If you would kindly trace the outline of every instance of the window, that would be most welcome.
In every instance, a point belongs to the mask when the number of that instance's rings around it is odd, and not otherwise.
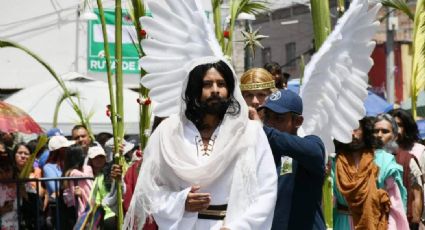
[[[269,47],[264,47],[266,48],[262,49],[262,60],[264,66],[267,63],[271,62],[271,48]]]
[[[296,43],[294,42],[290,42],[285,45],[286,57],[286,66],[291,67],[295,67],[296,65]]]

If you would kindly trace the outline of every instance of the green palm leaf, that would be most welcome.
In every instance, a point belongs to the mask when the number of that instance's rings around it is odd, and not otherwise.
[[[25,47],[22,46],[14,42],[2,40],[0,40],[0,48],[4,48],[8,47],[20,49],[32,57],[38,62],[45,67],[58,83],[62,89],[64,93],[64,94],[68,95],[69,100],[75,112],[76,112],[80,119],[82,125],[83,125],[88,129],[89,133],[91,133],[90,124],[86,121],[82,112],[78,105],[73,101],[72,97],[69,96],[70,92],[66,86],[64,82],[54,70],[40,57]]]
[[[240,11],[239,13],[243,12],[245,13],[252,14],[256,15],[268,10],[268,7],[266,6],[266,2],[262,1],[245,1],[241,6]]]
[[[242,12],[255,15],[260,13],[268,9],[267,5],[266,7],[267,2],[263,1],[251,0],[229,0],[230,10],[230,20],[228,29],[228,33],[227,42],[223,34],[223,29],[221,23],[221,9],[220,7],[223,2],[222,0],[211,0],[213,9],[213,18],[215,26],[215,34],[217,39],[219,43],[222,48],[223,52],[226,56],[230,57],[232,53],[232,48],[233,34],[236,20],[238,16]]]
[[[62,103],[67,99],[73,97],[78,97],[79,95],[79,93],[75,91],[70,91],[69,94],[63,93],[59,98],[55,106],[53,121],[53,127],[57,127],[57,123],[59,110]]]
[[[425,0],[418,0],[416,7],[416,11],[414,19],[413,53],[412,70],[411,94],[412,102],[412,112],[414,117],[416,118],[416,105],[417,97],[420,91],[424,89],[425,85],[425,32]]]
[[[385,6],[389,7],[394,8],[403,12],[412,20],[414,20],[414,15],[411,11],[405,0],[382,0],[381,3]]]
[[[329,5],[329,0],[310,0],[313,25],[314,34],[315,50],[317,51],[326,39],[329,34],[330,34],[331,30],[330,16]]]
[[[45,144],[47,143],[48,139],[46,135],[41,135],[39,138],[37,145],[33,153],[31,153],[31,155],[29,159],[27,161],[23,169],[20,173],[19,178],[21,179],[28,178],[33,169],[33,165],[35,160],[38,153]]]

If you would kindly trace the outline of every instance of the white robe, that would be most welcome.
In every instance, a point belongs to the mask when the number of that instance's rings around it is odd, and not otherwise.
[[[246,229],[259,230],[265,230],[271,228],[277,193],[277,178],[272,153],[266,136],[260,125],[258,125],[257,142],[255,146],[257,179],[258,189],[258,198],[253,204],[232,222],[217,220],[198,219],[198,212],[185,212],[185,201],[192,185],[194,185],[180,179],[180,192],[175,192],[162,194],[157,194],[159,200],[164,201],[157,212],[153,214],[154,218],[160,229],[173,230],[196,230],[219,229],[223,226],[233,230],[242,230]],[[217,178],[216,181],[209,186],[200,188],[200,193],[211,193],[211,205],[217,205],[228,204],[233,172],[235,167],[235,163],[231,163],[221,177]],[[208,161],[211,156],[204,155],[199,152],[196,141],[200,136],[199,132],[191,122],[187,122],[184,127],[184,139],[194,150],[189,154],[197,154],[197,159],[200,164]],[[160,168],[161,174],[170,175],[174,173],[170,167],[166,165]],[[218,128],[213,135],[220,135]],[[246,125],[252,125],[251,121]],[[161,182],[167,185],[167,181]]]

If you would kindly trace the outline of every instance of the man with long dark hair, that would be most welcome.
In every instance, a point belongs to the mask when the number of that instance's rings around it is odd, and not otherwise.
[[[273,158],[265,135],[259,122],[248,120],[248,109],[238,88],[237,78],[228,63],[216,58],[198,64],[188,72],[182,91],[180,112],[165,119],[152,134],[144,153],[144,160],[126,219],[130,223],[143,223],[151,213],[160,229],[270,229],[272,221],[277,189],[276,182],[277,178],[273,165]]]
[[[189,75],[188,85],[185,92],[184,100],[186,103],[186,109],[185,114],[188,120],[192,121],[203,137],[211,137],[212,133],[223,119],[225,114],[234,115],[238,115],[240,112],[240,104],[235,99],[232,94],[235,89],[235,83],[233,79],[233,74],[230,68],[223,62],[201,65],[194,68]]]
[[[376,149],[377,143],[373,136],[374,122],[374,118],[363,118],[360,122],[360,127],[352,132],[352,142],[348,144],[336,143],[336,158],[332,168],[332,172],[334,184],[334,195],[336,200],[336,204],[334,208],[334,230],[367,229],[409,229],[404,207],[406,199],[406,191],[402,182],[402,175],[403,171],[400,165],[397,164],[393,155],[381,149]]]
[[[421,176],[422,174],[418,161],[415,156],[411,154],[407,151],[399,147],[397,140],[399,136],[398,126],[395,118],[388,114],[381,114],[376,117],[376,120],[374,126],[374,136],[379,142],[379,147],[394,155],[397,163],[403,167],[403,184],[407,191],[407,216],[411,230],[418,229],[423,207],[422,201],[423,197],[422,189],[423,185]]]
[[[418,127],[412,115],[408,112],[402,109],[396,109],[389,112],[394,118],[397,124],[398,128],[398,134],[397,143],[399,147],[404,150],[415,156],[419,162],[419,167],[420,165],[423,175],[425,172],[425,146],[419,143],[420,140]]]
[[[397,161],[402,160],[399,164],[403,165],[405,170],[403,174],[407,174],[404,179],[405,185],[408,191],[408,210],[407,215],[412,229],[418,229],[420,224],[424,222],[425,204],[423,183],[425,168],[425,146],[419,143],[419,132],[417,124],[410,113],[402,109],[395,109],[389,112],[392,116],[397,126],[397,133],[394,134],[398,148],[396,156]],[[408,159],[413,159],[409,161]]]

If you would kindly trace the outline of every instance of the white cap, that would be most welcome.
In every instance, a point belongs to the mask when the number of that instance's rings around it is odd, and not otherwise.
[[[128,153],[128,152],[134,148],[135,144],[127,141],[123,139],[122,142],[123,145],[124,143],[124,148],[123,153],[124,155]],[[114,144],[114,138],[112,137],[105,143],[105,147],[107,150],[112,152],[112,151]]]
[[[96,157],[101,155],[106,157],[106,154],[104,150],[101,146],[92,146],[94,147],[89,147],[88,152],[88,158],[92,159]]]
[[[112,136],[105,144],[105,150],[107,153],[107,162],[111,162],[113,160],[113,156],[114,154],[112,151],[112,150],[114,146],[114,139]],[[133,149],[135,145],[134,144],[123,139],[122,142],[124,144],[124,148],[123,152],[124,156],[125,154],[129,154],[131,149]]]
[[[76,141],[71,141],[67,140],[64,136],[52,136],[49,141],[48,146],[49,151],[53,151],[57,150],[61,148],[68,147],[76,143],[74,142]]]

